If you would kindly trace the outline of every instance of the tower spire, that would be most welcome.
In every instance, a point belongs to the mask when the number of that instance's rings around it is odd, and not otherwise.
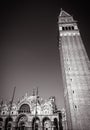
[[[11,101],[8,103],[10,104],[9,109],[9,116],[12,108],[12,106],[15,94],[16,86],[15,86],[13,91],[13,95]]]
[[[60,15],[60,17],[69,17],[72,16],[61,8]]]

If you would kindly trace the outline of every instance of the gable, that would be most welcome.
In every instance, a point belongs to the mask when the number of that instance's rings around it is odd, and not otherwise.
[[[60,15],[60,17],[69,17],[72,16],[63,10],[61,10]]]

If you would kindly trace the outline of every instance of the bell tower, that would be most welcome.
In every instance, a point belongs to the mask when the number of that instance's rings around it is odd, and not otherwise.
[[[90,62],[85,49],[80,33],[78,28],[77,23],[70,14],[69,14],[63,10],[61,10],[58,21],[59,31],[59,43],[60,57],[62,73],[63,80],[64,94],[65,104],[66,110],[66,114],[67,120],[68,130],[90,130]]]

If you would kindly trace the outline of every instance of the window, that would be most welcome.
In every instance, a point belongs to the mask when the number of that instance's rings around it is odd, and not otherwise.
[[[64,26],[66,27],[62,27],[63,32],[65,30],[74,30],[74,26]]]
[[[21,105],[20,110],[19,108],[19,113],[30,113],[30,108],[28,104],[25,104]]]
[[[71,27],[69,25],[69,30],[71,30]]]
[[[3,116],[5,113],[6,112],[3,112]]]
[[[66,25],[65,29],[68,30],[68,27]]]
[[[74,30],[74,27],[72,25],[72,30]]]
[[[62,26],[62,30],[65,30],[64,26],[63,28]]]

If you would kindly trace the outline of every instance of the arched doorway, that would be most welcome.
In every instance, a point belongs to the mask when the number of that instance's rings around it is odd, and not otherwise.
[[[5,123],[5,130],[12,130],[12,124],[13,120],[10,116],[6,118]]]
[[[43,130],[51,130],[51,120],[47,117],[45,117],[42,122],[43,128]]]
[[[0,130],[4,129],[3,128],[3,120],[4,119],[0,118]]]
[[[26,129],[25,124],[25,122],[21,121],[19,124],[19,128],[17,129],[21,130],[25,130]]]
[[[32,130],[39,130],[40,128],[40,119],[37,117],[35,117],[32,122]]]
[[[28,119],[26,115],[24,114],[21,115],[20,114],[16,121],[16,129],[19,130],[27,130],[27,125]]]
[[[7,125],[7,130],[12,130],[12,122],[10,120]]]
[[[57,118],[54,118],[54,123],[53,121],[54,126],[54,130],[58,130],[58,122]]]

